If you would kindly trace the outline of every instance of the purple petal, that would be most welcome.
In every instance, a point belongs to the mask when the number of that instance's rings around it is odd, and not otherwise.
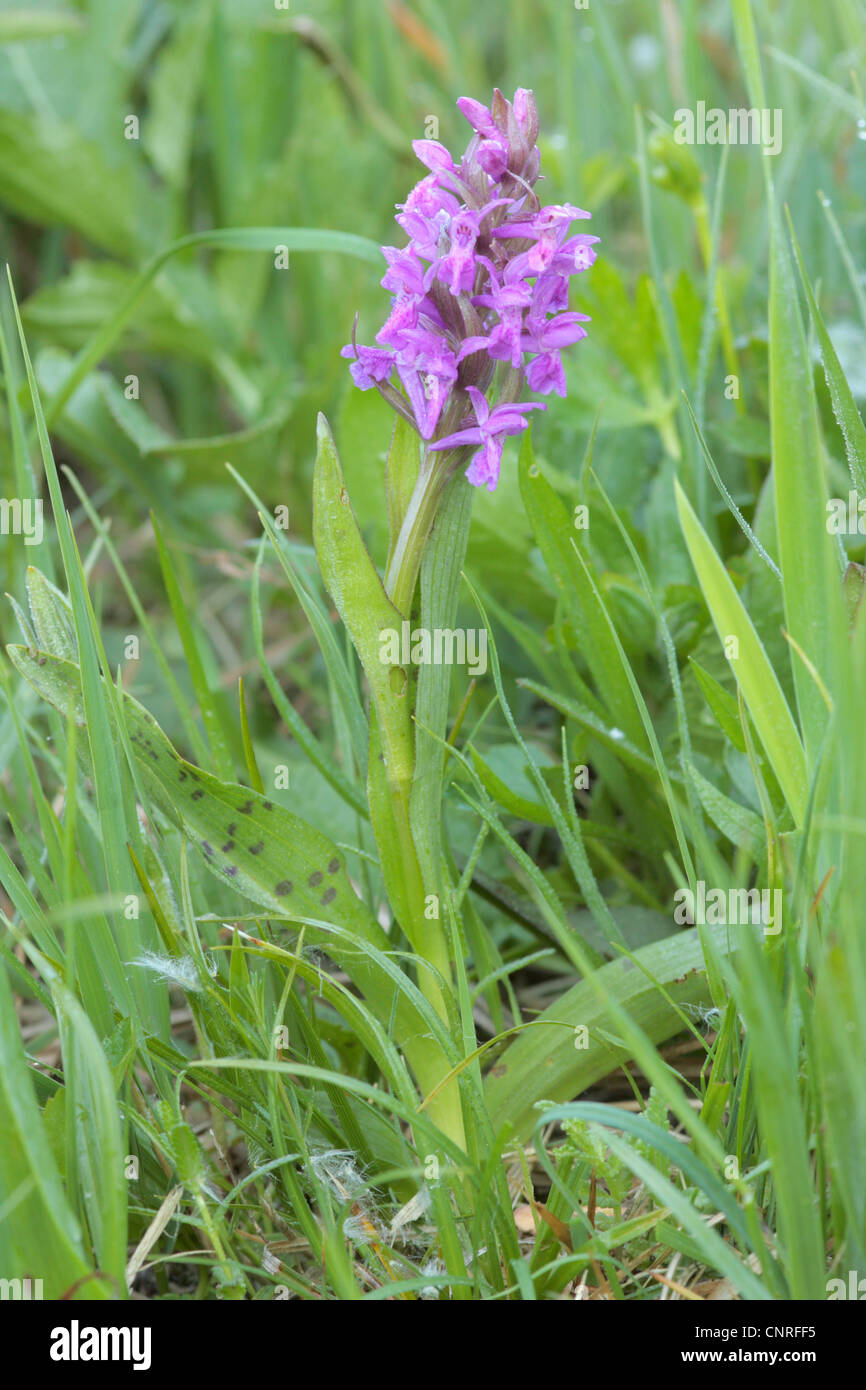
[[[437,141],[424,139],[412,141],[412,147],[418,159],[428,168],[435,173],[440,170],[454,172],[454,164],[451,154],[444,145]]]
[[[574,312],[560,314],[546,323],[540,336],[543,340],[546,350],[558,349],[572,345],[586,336],[586,331],[580,324],[589,320],[588,316]]]
[[[408,396],[421,437],[429,440],[435,429],[435,420],[431,420],[430,402],[426,394],[420,374],[410,366],[398,362],[398,374]]]
[[[515,93],[513,104],[514,115],[521,132],[528,145],[533,146],[537,138],[539,126],[537,110],[533,92],[529,89],[518,88]]]
[[[562,397],[566,396],[566,380],[561,358],[558,352],[554,351],[539,355],[527,367],[526,378],[530,389],[541,394],[555,393]]]
[[[417,300],[412,296],[402,296],[394,300],[391,313],[385,323],[376,336],[378,342],[397,347],[401,346],[401,333],[408,328],[413,328],[417,325],[418,317],[418,307]]]
[[[530,422],[524,418],[523,412],[534,409],[546,409],[543,403],[532,402],[518,405],[507,403],[495,407],[484,427],[485,433],[489,435],[507,434],[511,435],[521,432]]]
[[[460,97],[457,102],[457,106],[474,130],[490,139],[496,140],[500,139],[500,133],[489,109],[475,99],[467,97]]]
[[[478,444],[483,442],[484,436],[480,428],[476,427],[471,427],[453,433],[428,446],[431,451],[435,451],[472,444]]]
[[[485,486],[491,492],[495,490],[499,480],[502,450],[502,443],[495,439],[487,439],[483,448],[474,455],[467,470],[465,475],[470,483],[475,486]]]
[[[498,182],[507,171],[509,155],[507,143],[501,136],[496,139],[483,140],[479,145],[476,154],[477,161],[480,166],[494,181]]]
[[[424,267],[411,247],[400,249],[383,245],[382,252],[389,264],[389,268],[380,282],[384,288],[395,293],[405,292],[420,294],[424,292]]]
[[[470,385],[466,389],[472,403],[476,418],[480,427],[484,429],[488,420],[490,413],[489,405],[485,396],[477,387]]]
[[[476,352],[487,348],[489,343],[489,337],[485,336],[472,336],[464,340],[456,358],[458,363]]]
[[[354,345],[350,344],[341,349],[341,357],[353,359],[350,372],[355,383],[361,390],[370,390],[378,382],[386,380],[390,375],[394,365],[394,358],[391,352],[361,345],[357,345],[357,356]]]

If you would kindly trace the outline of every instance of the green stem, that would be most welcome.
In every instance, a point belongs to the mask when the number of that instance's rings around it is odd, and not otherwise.
[[[417,959],[418,988],[445,1024],[450,1023],[447,999],[443,989],[443,980],[447,989],[452,974],[446,939],[438,920],[427,920],[425,913],[429,885],[425,885],[411,823],[409,800],[404,787],[388,783],[389,816],[381,823],[375,811],[376,797],[371,795],[371,810],[375,836],[396,834],[402,858],[401,903],[398,913]],[[424,1097],[437,1090],[428,1107],[429,1118],[460,1148],[465,1151],[466,1143],[459,1086],[456,1078],[438,1090],[447,1069],[447,1062],[439,1047],[422,1043],[413,1049],[411,1064]]]
[[[410,615],[424,548],[435,519],[442,493],[450,475],[450,471],[441,455],[437,456],[426,452],[422,460],[418,478],[407,508],[388,568],[385,583],[386,592],[397,609],[406,616]]]
[[[723,284],[721,278],[717,276],[715,289],[716,309],[723,354],[728,372],[739,379],[740,369],[728,307]],[[705,270],[709,272],[712,256],[712,238],[710,230],[709,208],[703,196],[695,207],[695,221],[701,254]],[[745,409],[745,401],[736,396],[735,401],[737,411],[743,413]]]
[[[438,921],[426,921],[425,912],[429,884],[425,884],[412,828],[407,784],[391,790],[392,812],[399,840],[403,844],[407,871],[404,883],[418,958],[418,986],[442,1019],[448,1023],[448,1010],[440,979],[450,981],[452,971],[446,940]],[[408,505],[387,571],[385,589],[398,611],[410,617],[423,554],[435,520],[444,489],[454,470],[447,458],[426,452],[423,458],[418,478]],[[463,1150],[466,1144],[459,1088],[456,1079],[437,1092],[429,1106],[429,1114],[439,1128]],[[419,1079],[427,1095],[442,1082],[441,1064],[434,1053]]]

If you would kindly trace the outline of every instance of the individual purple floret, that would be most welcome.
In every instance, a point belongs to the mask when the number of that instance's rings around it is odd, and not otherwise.
[[[543,404],[538,402],[519,404],[499,404],[491,410],[485,397],[475,386],[468,386],[467,392],[471,399],[476,419],[475,425],[457,431],[430,445],[432,451],[477,444],[482,446],[473,456],[466,476],[473,485],[486,486],[489,491],[494,491],[498,480],[503,443],[501,437],[519,433],[528,425],[523,413],[535,409],[544,409]]]
[[[413,150],[428,171],[399,207],[396,221],[409,238],[408,246],[382,248],[389,266],[381,284],[392,293],[391,311],[372,348],[353,343],[342,350],[361,390],[376,388],[417,430],[431,452],[455,451],[452,468],[476,445],[465,474],[473,485],[496,489],[504,438],[524,430],[527,410],[545,408],[543,404],[515,405],[524,387],[539,394],[567,394],[561,350],[585,336],[587,316],[568,310],[569,279],[594,264],[597,237],[583,233],[569,236],[570,225],[591,215],[570,203],[542,207],[533,187],[539,174],[538,121],[533,93],[519,88],[511,104],[496,90],[490,109],[471,98],[461,98],[457,105],[475,132],[459,164],[440,142],[415,140]]]

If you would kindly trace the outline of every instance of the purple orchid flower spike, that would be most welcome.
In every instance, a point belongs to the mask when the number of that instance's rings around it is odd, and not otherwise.
[[[511,103],[496,89],[489,107],[467,96],[457,102],[473,133],[459,161],[441,142],[424,138],[412,144],[425,173],[398,208],[396,220],[408,238],[407,246],[382,248],[388,266],[381,284],[391,293],[391,309],[371,348],[353,344],[343,350],[359,389],[377,389],[395,410],[415,428],[424,444],[420,474],[392,555],[388,591],[409,602],[420,554],[446,484],[461,467],[472,486],[497,487],[505,439],[526,429],[530,410],[546,408],[542,403],[518,404],[523,390],[565,396],[567,387],[562,351],[586,336],[586,316],[569,308],[569,282],[595,262],[597,237],[569,230],[590,214],[570,202],[542,206],[534,188],[539,175],[538,116],[532,91],[519,88]]]
[[[538,116],[532,91],[519,88],[510,104],[497,89],[490,106],[466,96],[457,105],[475,133],[460,163],[439,140],[414,140],[412,149],[427,171],[400,206],[396,220],[410,239],[406,247],[383,247],[388,266],[381,284],[392,293],[391,313],[376,336],[377,347],[347,347],[355,383],[364,390],[375,386],[413,424],[444,472],[470,442],[481,443],[465,474],[471,483],[493,488],[498,478],[504,437],[525,427],[524,409],[514,405],[523,385],[540,394],[566,394],[566,380],[561,351],[585,336],[586,316],[568,310],[569,279],[593,265],[597,236],[569,235],[571,224],[590,215],[570,202],[541,206],[532,188],[538,176]],[[470,441],[464,421],[470,401],[481,436]],[[500,404],[492,404],[487,395],[498,381]],[[391,383],[394,370],[404,390]]]

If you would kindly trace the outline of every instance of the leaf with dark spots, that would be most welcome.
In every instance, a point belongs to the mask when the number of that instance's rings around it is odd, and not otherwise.
[[[126,727],[140,770],[142,786],[155,805],[194,844],[203,850],[204,863],[222,879],[231,878],[236,889],[251,901],[279,915],[285,915],[286,899],[291,895],[292,915],[321,917],[322,893],[316,891],[325,876],[318,865],[327,864],[336,890],[329,903],[339,899],[339,911],[328,915],[335,923],[386,948],[388,940],[350,884],[342,856],[331,840],[283,807],[267,800],[247,787],[223,781],[183,760],[156,724],[145,719],[145,710],[126,693],[123,706]],[[27,655],[24,648],[10,648],[10,658],[36,689],[66,716],[71,701],[77,722],[84,723],[79,667],[49,654],[43,670],[34,654]],[[246,817],[245,827],[253,832],[245,847],[235,840],[239,815]],[[180,791],[178,783],[190,779],[197,784],[190,795]],[[152,744],[145,754],[139,746],[140,737]]]
[[[234,890],[266,914],[279,919],[305,919],[306,944],[325,951],[350,977],[380,1019],[389,1021],[389,1030],[418,1077],[428,1077],[433,1064],[441,1075],[453,1063],[430,1035],[429,1018],[381,965],[393,945],[371,911],[354,891],[339,849],[329,838],[280,805],[272,803],[266,811],[264,798],[250,789],[212,776],[182,759],[155,722],[132,696],[121,690],[119,703],[108,701],[111,733],[123,763],[130,752],[136,759],[139,786],[150,820],[157,811],[193,845],[225,843],[227,825],[232,840],[236,817],[243,814],[253,843],[260,837],[265,847],[257,856],[237,845],[228,864],[222,854],[201,857],[209,872],[223,885],[230,881]],[[21,646],[7,647],[11,662],[40,695],[81,729],[86,727],[80,668],[72,661],[42,653],[43,663]],[[320,893],[308,882],[315,873],[319,884],[324,876],[316,866],[338,864],[330,882],[336,892],[324,911]],[[145,727],[152,736],[155,759],[145,756],[137,741]],[[79,740],[79,753],[86,768],[90,764],[89,738]],[[188,778],[194,781],[200,794],[194,800],[181,785]],[[117,724],[118,710],[122,715],[126,737],[121,741]]]

